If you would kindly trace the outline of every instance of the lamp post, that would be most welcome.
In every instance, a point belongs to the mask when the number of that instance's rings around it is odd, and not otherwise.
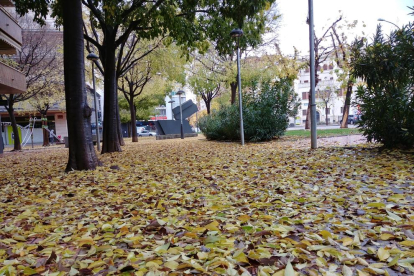
[[[243,111],[242,104],[241,82],[240,67],[240,54],[239,41],[241,36],[243,36],[243,31],[240,29],[233,29],[230,33],[230,37],[236,38],[237,52],[237,65],[238,75],[237,79],[238,83],[239,101],[240,124],[240,133],[241,143],[242,147],[245,144],[244,139],[243,115],[242,112]]]
[[[400,27],[394,23],[381,18],[378,18],[377,21],[386,22],[391,24],[397,27],[397,29],[400,29]]]
[[[175,94],[179,95],[179,99],[180,113],[181,129],[181,139],[184,139],[183,121],[182,112],[181,99],[181,95],[186,93],[182,90],[180,90]]]
[[[313,4],[313,0],[308,0],[309,14],[309,34],[310,56],[310,73],[311,95],[311,133],[311,149],[317,149],[317,144],[316,114],[315,93],[315,61],[314,38],[314,27]]]
[[[173,104],[175,101],[171,99],[171,100],[167,102],[170,103],[171,107],[171,118],[173,121],[174,116],[173,118]]]
[[[93,81],[94,99],[95,116],[96,126],[97,150],[99,151],[101,150],[100,143],[100,138],[99,127],[98,118],[97,99],[95,84],[94,67],[94,62],[98,60],[99,58],[97,55],[92,52],[87,55],[87,59],[91,61],[92,63],[92,77]]]

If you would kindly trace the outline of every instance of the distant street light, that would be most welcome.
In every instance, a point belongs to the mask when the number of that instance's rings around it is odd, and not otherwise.
[[[381,18],[378,18],[377,21],[386,22],[391,24],[397,27],[397,29],[400,29],[400,27],[394,23]]]
[[[180,109],[180,113],[181,129],[181,139],[184,139],[183,121],[182,113],[181,96],[183,94],[184,94],[186,93],[182,90],[180,90],[175,94],[179,95],[179,101]]]
[[[239,41],[241,36],[243,36],[243,31],[240,29],[233,29],[230,33],[230,37],[236,38],[237,56],[237,60],[238,80],[239,102],[240,123],[240,133],[241,143],[242,147],[245,144],[244,137],[243,114],[242,101],[241,84],[240,63],[240,54]]]
[[[94,62],[98,60],[99,58],[99,56],[98,56],[92,52],[87,55],[87,59],[91,61],[92,63],[92,74],[93,82],[94,98],[95,118],[96,129],[97,149],[99,151],[101,150],[100,143],[100,138],[99,127],[98,116],[97,101],[97,97],[95,85],[94,65]]]
[[[175,101],[174,100],[171,100],[167,102],[170,103],[171,107],[171,117],[172,115],[171,119],[173,119],[173,104]]]

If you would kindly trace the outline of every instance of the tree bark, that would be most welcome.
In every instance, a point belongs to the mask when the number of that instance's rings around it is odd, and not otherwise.
[[[116,58],[115,54],[116,48],[115,42],[116,34],[116,30],[114,30],[110,27],[107,27],[105,38],[106,42],[104,43],[106,47],[102,49],[103,59],[103,67],[105,68],[104,75],[104,114],[103,137],[102,153],[121,152],[121,143],[122,135],[118,108],[116,66]]]
[[[325,109],[325,120],[327,127],[329,125],[328,110],[328,105],[326,102]]]
[[[237,89],[238,86],[237,81],[235,81],[230,83],[231,91],[231,104],[235,104],[236,101]]]
[[[13,104],[14,104],[12,100],[9,101],[9,106],[5,109],[8,111],[11,123],[13,134],[14,132],[14,147],[13,151],[18,151],[22,150],[21,143],[16,120],[14,113],[14,109]],[[10,99],[12,98],[11,96]]]
[[[312,92],[309,92],[309,101],[306,114],[305,129],[310,129],[311,125],[310,124],[310,118],[311,108],[311,104],[310,93]]]
[[[131,96],[130,99],[130,110],[131,122],[131,126],[132,142],[138,142],[138,138],[136,124],[136,111],[135,106],[133,102],[133,96]]]
[[[345,100],[345,105],[344,105],[342,121],[340,128],[348,128],[348,122],[347,124],[348,118],[351,102],[351,98],[353,83],[351,80],[348,80],[347,85],[347,90]]]
[[[205,101],[207,112],[207,114],[210,114],[211,110],[211,101],[207,100],[208,101]]]
[[[49,146],[49,131],[47,130],[48,128],[47,118],[46,114],[42,113],[41,114],[42,127],[43,139],[43,145],[41,146]]]
[[[63,5],[62,9],[63,13],[64,29],[63,35],[64,37],[64,68],[65,90],[68,132],[69,136],[69,159],[66,167],[66,171],[77,170],[92,170],[97,168],[99,162],[93,144],[91,126],[91,118],[92,111],[87,102],[85,80],[83,27],[82,10],[81,1],[63,0]]]

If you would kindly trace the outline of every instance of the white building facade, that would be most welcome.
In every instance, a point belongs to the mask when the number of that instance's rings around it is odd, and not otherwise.
[[[341,69],[336,66],[336,64],[328,60],[316,69],[318,77],[318,84],[315,88],[315,99],[317,120],[318,124],[325,124],[327,118],[329,124],[338,124],[342,119],[343,110],[345,101],[346,90],[342,88],[336,72],[340,72]],[[294,121],[295,125],[305,125],[307,109],[309,105],[310,79],[310,68],[306,68],[299,71],[298,78],[295,82],[295,91],[298,95],[301,101],[301,105],[299,108],[298,113]],[[357,110],[351,105],[349,114],[358,114]]]

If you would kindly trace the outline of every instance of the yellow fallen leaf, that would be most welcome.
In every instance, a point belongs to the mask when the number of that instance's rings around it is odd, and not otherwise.
[[[390,254],[388,250],[384,248],[379,248],[377,254],[381,262],[382,261],[387,260],[390,256]]]
[[[284,274],[284,276],[295,276],[295,272],[292,265],[291,265],[290,261],[289,261],[286,266]]]
[[[353,239],[349,237],[346,237],[342,239],[342,242],[344,246],[347,246],[352,244],[354,240]]]
[[[238,218],[238,220],[242,222],[242,223],[246,222],[250,220],[250,216],[246,215],[240,215]]]
[[[329,231],[323,230],[319,232],[321,233],[320,234],[323,238],[327,239],[328,238],[332,238],[332,235]]]
[[[387,240],[395,238],[396,237],[392,234],[388,233],[383,233],[380,235],[380,239],[383,240]]]
[[[172,270],[176,270],[179,265],[179,263],[175,261],[169,261],[165,263],[164,262],[164,266],[170,268]]]
[[[214,221],[209,224],[205,226],[205,228],[211,231],[220,231],[218,227],[219,225],[220,224],[216,221]]]
[[[96,261],[92,263],[87,267],[90,269],[91,269],[105,265],[106,265],[106,262],[104,261]]]
[[[409,247],[414,247],[414,240],[407,240],[399,243],[401,244],[401,245]]]

